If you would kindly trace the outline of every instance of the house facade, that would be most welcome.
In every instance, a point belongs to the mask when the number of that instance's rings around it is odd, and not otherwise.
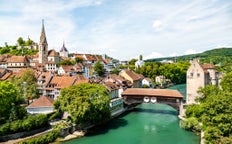
[[[131,82],[133,86],[131,87],[136,88],[141,88],[142,86],[142,81],[143,77],[141,75],[137,74],[134,72],[130,70],[127,69],[123,70],[118,74]]]
[[[186,88],[187,93],[186,98],[186,103],[189,104],[194,104],[196,103],[195,99],[200,96],[198,93],[198,91],[200,87],[203,88],[207,85],[217,85],[218,87],[218,73],[215,69],[214,65],[210,64],[205,64],[201,65],[199,62],[199,60],[193,60],[188,70],[187,69],[186,84]]]

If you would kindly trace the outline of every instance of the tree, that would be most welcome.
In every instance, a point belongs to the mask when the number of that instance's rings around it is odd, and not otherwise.
[[[105,73],[104,65],[99,62],[101,61],[97,61],[94,66],[94,71],[99,75],[97,76],[101,76],[100,77],[104,75]]]
[[[83,61],[83,59],[78,57],[76,57],[75,60],[76,63],[82,63]]]
[[[58,66],[65,65],[74,65],[75,63],[75,61],[69,60],[62,60],[64,61],[60,61],[58,64]]]
[[[63,112],[67,111],[71,115],[71,119],[72,121],[80,126],[92,124],[97,124],[95,123],[101,122],[109,118],[110,117],[109,104],[109,95],[106,88],[102,85],[94,84],[83,83],[78,85],[69,87],[64,89],[62,89],[61,94],[55,102],[55,107],[60,109]]]
[[[0,81],[0,99],[1,97],[0,104],[0,123],[5,121],[8,120],[9,117],[11,113],[11,111],[14,107],[15,105],[19,105],[19,104],[21,100],[21,96],[16,86],[14,86],[11,82],[5,81]]]
[[[38,92],[39,94],[37,87],[37,77],[36,79],[35,74],[33,70],[31,69],[26,69],[22,74],[20,77],[13,77],[11,80],[11,82],[15,84],[17,86],[18,86],[20,93],[23,94],[24,99],[29,103],[29,100],[32,99],[37,98],[38,96]]]
[[[22,46],[26,43],[25,42],[22,37],[19,37],[17,41],[17,43],[21,46]]]
[[[143,56],[141,54],[139,57],[139,60],[143,60]]]
[[[230,72],[226,74],[223,78],[220,84],[224,91],[225,90],[231,92],[232,92],[232,72]]]

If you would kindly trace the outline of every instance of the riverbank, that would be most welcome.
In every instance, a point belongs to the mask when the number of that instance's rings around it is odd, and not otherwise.
[[[84,128],[84,130],[76,131],[72,132],[74,133],[69,134],[63,138],[62,138],[57,141],[62,142],[63,142],[78,138],[85,136],[86,133],[88,133],[89,129],[93,128],[93,127],[102,125],[109,122],[114,119],[122,115],[127,113],[127,112],[131,110],[132,109],[124,108],[122,109],[112,113],[111,115],[111,119],[109,119],[109,120],[102,123],[96,125],[92,125]]]

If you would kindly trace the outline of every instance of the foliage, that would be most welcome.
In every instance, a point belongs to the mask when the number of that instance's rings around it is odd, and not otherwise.
[[[11,82],[5,81],[0,81],[0,123],[5,121],[8,120],[12,112],[16,112],[14,114],[16,118],[18,116],[18,112],[20,112],[20,108],[19,111],[11,111],[11,110],[18,108],[19,105],[21,100],[21,95],[20,95],[18,90]]]
[[[162,75],[171,80],[171,82],[177,83],[177,84],[181,83],[185,83],[186,81],[186,73],[189,66],[189,63],[187,62],[181,62],[170,64],[162,64],[158,62],[146,62],[145,65],[140,68],[137,69],[136,72],[142,74],[143,76],[151,78],[154,82],[156,77],[157,76]]]
[[[62,89],[61,94],[57,100],[55,102],[55,107],[57,108],[59,107],[63,112],[67,111],[71,116],[71,120],[75,123],[81,126],[85,124],[94,124],[100,122],[109,118],[110,117],[109,104],[109,95],[106,88],[102,85],[94,84],[83,83],[78,85],[69,87],[64,89]]]
[[[104,65],[99,62],[101,61],[97,61],[94,65],[94,71],[99,75],[97,76],[101,76],[100,77],[104,75],[105,73]]]
[[[72,60],[63,60],[62,62],[61,60],[58,64],[58,66],[65,65],[74,65],[76,62]]]
[[[30,99],[33,99],[38,97],[38,92],[39,94],[37,87],[37,77],[36,79],[35,74],[33,70],[28,68],[28,69],[25,70],[20,77],[12,77],[11,82],[15,84],[19,89],[19,91],[22,95],[23,94],[25,100],[27,100],[29,102]]]
[[[200,132],[201,130],[201,126],[197,118],[193,117],[191,117],[183,121],[181,121],[181,127],[185,129],[190,130],[197,132]]]
[[[58,138],[59,134],[59,130],[55,129],[50,132],[44,135],[39,135],[41,136],[35,137],[21,142],[18,144],[47,144],[53,142]]]
[[[79,57],[76,57],[75,60],[76,63],[82,63],[83,61],[83,59]]]
[[[142,87],[143,88],[150,88],[147,84],[143,84]]]
[[[41,128],[48,125],[48,120],[46,115],[42,114],[38,115],[32,116],[28,116],[26,119],[22,120],[17,120],[12,122],[8,122],[4,124],[0,127],[0,136],[7,135],[7,134],[11,134],[19,132],[28,131],[36,129]]]
[[[231,79],[232,75],[228,74],[221,84],[221,85],[223,89],[222,90],[213,86],[206,86],[205,88],[201,88],[199,91],[202,96],[203,97],[199,99],[200,104],[196,105],[188,106],[186,110],[186,116],[190,118],[195,118],[200,122],[203,124],[203,129],[205,133],[205,142],[208,143],[231,143],[232,139],[232,114],[231,116],[232,110],[232,93],[228,87],[227,86],[230,82],[231,81],[226,79]]]
[[[114,68],[112,72],[114,74],[118,75],[120,71],[118,70],[120,69]]]
[[[232,72],[230,72],[226,74],[223,78],[221,82],[221,87],[222,85],[223,90],[225,90],[232,93]]]

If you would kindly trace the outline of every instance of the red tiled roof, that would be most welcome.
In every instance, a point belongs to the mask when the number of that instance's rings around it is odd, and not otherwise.
[[[54,100],[50,98],[45,96],[41,96],[40,98],[33,102],[28,106],[26,107],[29,108],[44,107],[53,107],[53,102]]]
[[[159,96],[164,97],[179,98],[183,98],[183,96],[180,92],[176,90],[160,89],[152,89],[136,88],[129,88],[125,90],[122,94],[122,96],[130,96],[134,95],[139,96]]]
[[[120,88],[115,84],[111,82],[105,82],[104,84],[109,91],[116,90]]]
[[[26,56],[12,56],[6,60],[8,61],[6,62],[15,63],[28,63],[29,61]]]
[[[143,78],[149,82],[151,82],[153,81],[149,78]]]
[[[54,85],[52,84],[56,85],[56,88],[63,88],[73,85],[74,82],[76,78],[75,76],[54,76],[51,81],[50,84]]]
[[[48,56],[53,57],[55,57],[59,55],[54,49],[48,51]]]
[[[204,69],[215,69],[215,66],[212,64],[204,64],[200,66]]]
[[[7,80],[9,77],[10,79],[10,77],[12,74],[12,72],[8,72],[0,78],[2,79],[0,80]]]
[[[135,81],[136,80],[141,80],[143,78],[141,76],[130,70],[125,70],[125,73]]]

